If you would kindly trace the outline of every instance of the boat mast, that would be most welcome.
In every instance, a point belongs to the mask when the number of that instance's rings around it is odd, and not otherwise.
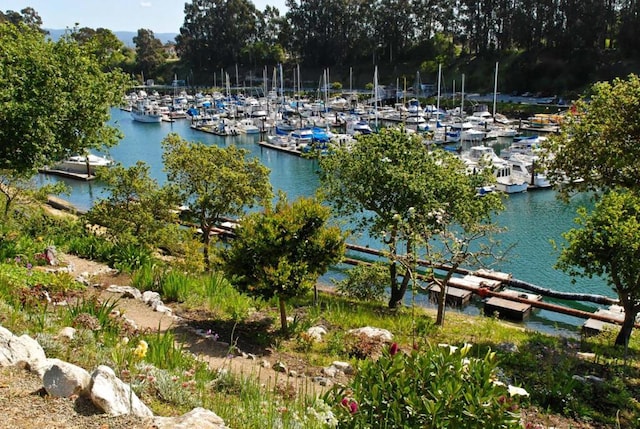
[[[462,74],[461,89],[461,107],[460,116],[461,120],[463,119],[464,111],[464,92],[465,76],[466,75]]]
[[[440,62],[438,69],[437,90],[436,111],[436,115],[439,116],[440,106],[441,85],[442,64]],[[438,120],[438,117],[435,119]]]
[[[496,61],[495,68],[494,88],[493,103],[493,110],[492,115],[495,122],[496,108],[497,93],[498,77],[498,67],[499,63],[497,62]]]

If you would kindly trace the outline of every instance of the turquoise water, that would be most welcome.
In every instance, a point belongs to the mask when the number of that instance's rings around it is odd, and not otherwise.
[[[496,218],[496,223],[508,229],[498,237],[504,248],[513,245],[507,260],[491,268],[510,273],[516,278],[555,290],[615,296],[602,279],[578,279],[574,285],[568,275],[552,268],[558,256],[550,243],[551,239],[561,242],[561,233],[573,227],[578,205],[590,203],[585,195],[575,195],[568,204],[560,202],[553,191],[543,190],[509,196],[506,202],[506,210]],[[150,167],[152,176],[162,184],[166,178],[162,165],[161,140],[171,132],[176,132],[187,140],[220,145],[235,144],[250,151],[251,156],[257,157],[271,170],[270,177],[274,190],[284,190],[292,201],[299,196],[312,195],[318,186],[317,162],[259,146],[259,136],[221,137],[193,130],[189,126],[189,120],[179,120],[173,123],[147,124],[134,122],[127,112],[113,109],[112,123],[120,128],[124,134],[124,139],[115,147],[108,150],[112,158],[125,166],[131,166],[139,160],[145,161]],[[106,196],[103,186],[96,182],[82,182],[50,176],[40,175],[38,179],[42,183],[49,181],[65,181],[72,189],[71,195],[63,197],[81,209],[88,209],[98,199]],[[536,327],[544,326],[575,331],[575,326],[582,325],[582,320],[568,316],[553,314],[546,311],[536,311],[528,323]],[[590,304],[578,305],[583,309],[591,309],[596,307]],[[472,306],[466,312],[477,312],[477,308]],[[366,238],[354,242],[367,243]]]

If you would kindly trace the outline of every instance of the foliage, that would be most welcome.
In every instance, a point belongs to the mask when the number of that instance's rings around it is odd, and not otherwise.
[[[48,184],[37,187],[31,179],[33,175],[33,170],[23,171],[5,169],[0,171],[0,195],[4,201],[3,220],[6,222],[11,214],[12,208],[15,202],[29,203],[46,201],[48,195],[65,193],[69,190],[64,183],[60,182],[53,184]],[[21,211],[24,212],[24,206]]]
[[[625,80],[618,77],[611,82],[598,82],[577,102],[563,121],[559,134],[551,135],[544,144],[548,154],[546,161],[550,179],[562,186],[560,190],[566,195],[572,190],[599,190],[620,187],[638,191],[640,180],[640,173],[637,168],[637,161],[640,154],[640,147],[635,143],[640,137],[640,111],[636,108],[640,102],[640,77],[632,74]]]
[[[347,277],[336,284],[336,290],[340,293],[348,297],[360,300],[381,301],[385,298],[385,290],[388,285],[388,267],[378,262],[371,264],[359,264],[347,271]]]
[[[517,391],[496,380],[497,363],[493,352],[487,352],[483,357],[470,357],[471,344],[460,348],[444,344],[436,346],[428,345],[422,350],[401,351],[395,343],[376,360],[367,360],[361,365],[349,387],[333,389],[324,400],[334,405],[336,415],[340,421],[340,427],[439,428],[486,428],[493,427],[520,428],[518,405],[520,401],[509,394]]]
[[[155,76],[158,69],[166,60],[166,54],[161,41],[155,37],[153,31],[146,29],[139,29],[136,36],[132,39],[136,47],[136,56],[137,64],[144,76],[149,77]],[[147,83],[142,82],[143,85]]]
[[[103,234],[114,242],[131,242],[154,248],[159,247],[160,241],[171,224],[177,222],[178,218],[175,208],[180,204],[176,192],[169,186],[161,188],[155,179],[151,178],[149,174],[149,166],[142,161],[138,161],[135,165],[128,168],[118,165],[105,169],[98,173],[100,179],[105,182],[108,196],[94,203],[85,216],[88,222],[104,227]]]
[[[108,71],[121,66],[126,62],[126,53],[130,50],[110,29],[100,28],[94,29],[86,27],[82,27],[71,32],[70,37],[81,45],[85,45],[87,50],[101,63],[104,71]]]
[[[280,302],[282,331],[287,331],[285,308],[284,304],[287,299],[302,295],[308,291],[322,274],[344,254],[345,242],[339,228],[327,225],[330,210],[314,200],[301,198],[290,205],[282,194],[275,208],[246,216],[235,231],[236,237],[232,242],[226,257],[226,264],[228,272],[237,278],[236,282],[241,289],[249,294],[267,299],[276,296]]]
[[[567,243],[562,249],[557,266],[573,276],[604,276],[619,298],[625,313],[625,319],[616,341],[618,345],[627,345],[637,316],[640,311],[640,220],[640,197],[635,192],[621,190],[606,192],[597,203],[592,213],[588,214],[586,208],[580,208],[578,212],[579,216],[576,220],[581,227],[562,234]]]
[[[0,24],[0,37],[4,42],[0,47],[0,67],[3,84],[0,90],[0,102],[3,106],[3,114],[0,118],[0,168],[26,173],[89,148],[98,148],[116,143],[119,137],[117,129],[108,125],[109,113],[108,107],[119,103],[124,92],[126,77],[118,71],[104,73],[91,53],[67,36],[55,42],[48,39],[38,30],[22,25],[5,24]]]
[[[112,314],[117,307],[117,300],[112,300],[100,301],[97,296],[93,295],[79,300],[67,306],[64,319],[68,326],[73,326],[94,331],[103,330],[115,333],[120,332],[120,325]]]
[[[339,149],[320,160],[324,197],[329,201],[339,214],[351,218],[356,228],[362,230],[366,229],[371,237],[382,237],[388,247],[387,256],[390,262],[390,307],[397,307],[402,301],[415,267],[418,248],[424,245],[427,259],[436,263],[444,263],[428,245],[431,239],[441,237],[443,243],[464,243],[481,232],[492,214],[503,207],[498,194],[491,194],[481,198],[477,196],[477,188],[494,180],[490,171],[484,171],[475,175],[469,175],[463,162],[455,156],[442,150],[430,151],[420,139],[399,129],[384,129],[379,133],[360,137],[356,145],[349,150]],[[468,254],[451,248],[454,257],[461,261],[468,258]],[[402,281],[398,282],[398,264],[404,271]],[[377,172],[370,175],[362,175],[363,171]],[[455,227],[463,232],[456,234]]]
[[[181,201],[189,206],[193,221],[200,227],[204,249],[204,260],[206,265],[210,267],[209,248],[212,232],[223,216],[235,217],[243,214],[246,208],[267,201],[272,195],[271,187],[268,177],[268,169],[259,163],[258,159],[246,160],[248,151],[232,145],[225,148],[205,145],[201,143],[188,143],[173,132],[163,140],[162,145],[164,149],[163,160],[169,181],[177,189]]]

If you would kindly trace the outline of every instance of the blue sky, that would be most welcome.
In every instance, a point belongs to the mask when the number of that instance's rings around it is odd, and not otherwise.
[[[2,0],[0,8],[4,13],[8,10],[19,11],[27,7],[31,7],[36,10],[42,19],[44,28],[59,29],[72,28],[78,23],[79,27],[106,28],[115,31],[136,31],[141,28],[149,29],[156,33],[177,33],[184,20],[184,8],[185,0]],[[285,0],[252,0],[257,9],[262,10],[269,4],[278,8],[282,14],[286,11]]]

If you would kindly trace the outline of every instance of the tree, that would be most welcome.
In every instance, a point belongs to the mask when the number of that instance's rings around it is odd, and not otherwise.
[[[261,213],[253,213],[242,220],[235,231],[236,235],[226,255],[226,265],[230,274],[238,276],[238,284],[243,291],[267,299],[276,296],[279,301],[282,332],[287,332],[286,307],[287,299],[300,296],[309,291],[319,277],[333,264],[337,263],[344,254],[345,246],[344,238],[338,226],[327,226],[330,213],[329,209],[313,199],[303,198],[289,204],[281,194],[275,209],[268,209]]]
[[[83,27],[70,33],[71,38],[76,41],[81,45],[85,45],[86,49],[93,54],[93,56],[101,62],[105,72],[124,65],[126,58],[125,53],[130,49],[123,44],[111,30],[102,28],[95,30],[87,27]]]
[[[0,103],[2,110],[0,117],[0,169],[15,170],[19,173],[29,172],[77,153],[82,153],[88,148],[98,148],[115,144],[121,136],[117,128],[107,125],[110,116],[109,107],[120,103],[126,90],[127,78],[120,71],[103,72],[99,62],[88,52],[69,37],[64,37],[57,42],[49,41],[39,30],[20,24],[1,23],[0,28],[0,38],[3,42],[0,46]]]
[[[201,229],[205,264],[209,266],[209,246],[213,229],[221,222],[223,216],[236,217],[243,215],[246,209],[258,203],[263,204],[273,196],[269,179],[269,170],[256,159],[246,160],[248,151],[232,145],[224,148],[196,143],[189,143],[176,134],[171,132],[162,142],[164,152],[163,159],[169,182],[175,186],[183,204],[187,204],[190,208],[191,218]]]
[[[576,221],[581,228],[572,229],[562,235],[568,242],[562,249],[557,265],[561,269],[573,276],[604,276],[619,298],[625,313],[625,319],[614,344],[624,346],[628,344],[637,315],[640,311],[640,196],[635,192],[627,190],[613,190],[604,194],[597,203],[593,212],[589,215],[585,207],[579,209],[579,217]]]
[[[118,165],[102,170],[98,172],[99,179],[106,183],[109,193],[108,197],[100,200],[93,205],[86,215],[87,220],[91,223],[106,227],[106,232],[111,236],[125,242],[134,241],[153,248],[158,247],[165,228],[177,222],[177,214],[175,208],[180,205],[175,191],[169,187],[161,188],[157,181],[149,177],[149,166],[139,160],[134,166],[128,168]]]
[[[411,266],[416,257],[417,245],[424,245],[446,228],[452,229],[456,225],[466,230],[488,220],[493,212],[503,207],[498,194],[490,194],[485,197],[477,197],[477,187],[490,182],[494,178],[488,168],[475,175],[469,175],[463,162],[453,155],[441,150],[430,151],[419,138],[397,129],[383,129],[380,133],[360,137],[357,144],[350,150],[339,150],[320,159],[322,188],[326,199],[332,204],[338,214],[351,217],[357,230],[367,230],[371,237],[382,237],[388,249],[391,295],[388,307],[397,307],[402,301],[412,276]],[[398,281],[398,266],[400,262],[404,268],[402,283]],[[397,250],[404,245],[404,251]]]
[[[610,82],[600,82],[593,85],[588,93],[574,105],[566,117],[558,134],[551,135],[544,144],[547,155],[545,162],[550,180],[562,185],[561,190],[565,195],[574,190],[604,190],[619,187],[640,190],[640,170],[637,163],[640,158],[640,108],[640,79],[632,73],[627,80],[617,78]]]
[[[153,31],[145,29],[139,29],[136,36],[132,39],[136,47],[136,52],[137,64],[144,76],[155,76],[156,73],[159,67],[163,65],[166,59],[166,54],[162,43],[159,39],[155,37]]]

